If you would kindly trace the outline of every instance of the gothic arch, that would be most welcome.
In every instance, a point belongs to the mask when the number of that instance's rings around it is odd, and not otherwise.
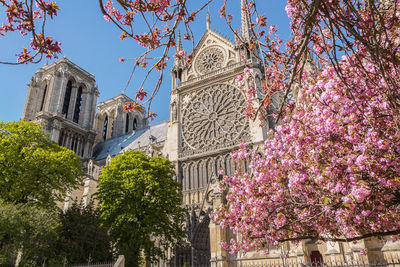
[[[69,79],[67,82],[64,94],[63,104],[62,109],[62,114],[66,114],[64,115],[67,116],[69,111],[69,107],[71,100],[73,87],[73,83],[72,80]]]
[[[193,260],[194,266],[209,266],[210,258],[211,258],[210,251],[210,234],[209,227],[210,219],[207,214],[199,223],[194,230],[193,238],[192,242],[194,251],[193,252],[193,256],[194,256]]]
[[[171,105],[171,120],[172,122],[176,122],[178,120],[177,109],[177,105],[175,99]]]
[[[188,182],[189,177],[188,172],[188,165],[185,163],[183,163],[182,166],[182,174],[181,181],[183,188],[183,190],[188,190],[188,186],[189,180]]]
[[[221,156],[218,156],[216,160],[217,166],[216,165],[217,169],[218,170],[224,170],[224,171],[226,170],[225,161],[224,157],[220,155]]]
[[[210,158],[207,161],[207,183],[212,177],[212,176],[216,174],[215,163],[214,159]]]
[[[78,87],[75,99],[74,107],[73,120],[74,122],[79,123],[81,112],[83,100],[83,92],[84,92],[86,87],[85,86],[84,84],[80,84]]]
[[[199,188],[205,188],[207,184],[207,177],[206,168],[206,164],[204,160],[201,160],[199,163]]]
[[[232,175],[234,172],[233,160],[230,153],[226,155],[224,159],[226,168],[225,170],[225,174],[228,175]]]
[[[108,132],[109,122],[108,115],[106,114],[103,121],[103,127],[102,134],[103,140],[106,140],[107,138]]]
[[[41,87],[42,89],[41,105],[39,111],[42,111],[44,109],[46,102],[47,95],[49,91],[49,86],[50,82],[49,82],[48,78],[47,78],[43,80],[42,83]]]
[[[189,162],[189,166],[188,168],[189,172],[188,179],[189,183],[188,188],[189,190],[194,189],[194,178],[193,180],[194,174],[194,164],[192,161],[190,164]]]
[[[136,115],[133,119],[132,124],[132,130],[137,130],[139,126],[139,121],[137,116]]]

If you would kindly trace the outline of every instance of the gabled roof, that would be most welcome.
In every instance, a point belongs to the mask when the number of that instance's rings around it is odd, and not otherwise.
[[[93,157],[94,160],[101,160],[107,158],[108,155],[115,156],[129,150],[136,150],[147,146],[152,143],[156,143],[160,142],[165,141],[167,134],[168,125],[168,121],[162,121],[162,122],[154,124],[145,128],[135,131],[129,134],[114,138],[106,140],[105,142],[100,143],[94,148]]]
[[[204,43],[210,35],[215,37],[221,41],[222,42],[229,46],[233,49],[235,48],[234,42],[233,42],[227,38],[227,37],[222,34],[210,29],[209,29],[205,31],[205,32],[193,50],[192,54],[192,58],[195,58],[195,56]]]

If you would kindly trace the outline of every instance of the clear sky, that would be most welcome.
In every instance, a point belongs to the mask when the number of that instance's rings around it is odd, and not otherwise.
[[[99,9],[97,0],[60,0],[56,2],[61,8],[57,17],[47,25],[47,33],[62,43],[62,54],[81,67],[94,75],[100,92],[98,103],[119,94],[126,84],[132,69],[132,62],[120,62],[118,58],[134,58],[140,55],[144,50],[133,40],[119,40],[120,32],[114,25],[105,21]],[[15,66],[5,65],[0,65],[0,121],[13,121],[21,118],[27,92],[27,85],[37,69],[47,62],[51,64],[54,60],[48,61],[44,59],[41,63]],[[267,15],[270,24],[277,25],[279,36],[287,40],[290,34],[288,18],[285,9],[286,0],[256,0],[259,12]],[[169,119],[170,67],[168,67],[159,93],[152,105],[152,110],[159,115],[154,122]],[[16,60],[15,54],[29,41],[21,38],[19,34],[13,34],[0,37],[0,61]],[[212,29],[225,35],[232,40],[233,35],[225,24],[224,20],[219,16],[218,11],[224,0],[214,0],[209,9]],[[192,25],[192,29],[195,36],[195,42],[199,41],[205,30],[205,15],[203,11]],[[235,27],[239,27],[240,17],[240,0],[228,0],[228,12],[233,14]],[[129,96],[134,98],[142,74],[138,72],[125,92]],[[192,48],[190,42],[184,42],[184,48],[190,52]],[[197,3],[206,2],[205,0],[188,0],[189,3]],[[0,23],[4,23],[4,12],[0,12]],[[141,25],[136,25],[138,33],[142,33]],[[147,87],[151,90],[151,80]],[[171,59],[169,66],[173,63]]]

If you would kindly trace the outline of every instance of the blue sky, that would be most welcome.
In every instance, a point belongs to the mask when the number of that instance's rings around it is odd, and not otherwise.
[[[47,33],[62,43],[63,55],[89,72],[95,75],[100,93],[98,103],[119,94],[126,84],[132,69],[132,62],[120,62],[118,58],[133,58],[139,56],[144,50],[133,40],[119,40],[120,32],[112,24],[105,21],[99,10],[98,1],[92,0],[58,0],[58,4],[61,8],[57,17],[47,25]],[[43,60],[42,63],[14,66],[0,64],[0,121],[10,121],[19,120],[22,114],[28,87],[27,85],[37,69],[47,62],[51,64],[54,60]],[[290,34],[289,25],[289,20],[284,9],[286,4],[286,0],[256,0],[259,12],[267,15],[270,24],[277,25],[280,37],[287,40]],[[159,115],[154,122],[169,119],[170,68],[169,66],[164,75],[164,79],[159,93],[152,105],[152,110]],[[15,55],[29,40],[21,38],[19,34],[0,36],[0,61],[10,60],[15,61]],[[233,35],[217,12],[224,1],[220,0],[215,0],[208,9],[210,13],[212,29],[223,34],[232,39]],[[192,24],[192,29],[195,36],[195,42],[199,41],[205,30],[205,15],[206,9]],[[228,12],[234,15],[234,26],[239,27],[240,15],[240,0],[228,0]],[[142,74],[139,72],[133,79],[130,85],[125,92],[129,96],[134,98]],[[191,52],[191,42],[184,42],[184,48]],[[0,23],[4,23],[4,12],[0,12]],[[190,0],[187,2],[196,3],[206,2],[205,0]],[[142,33],[141,25],[136,25],[138,33]],[[150,91],[152,84],[151,79],[147,87]]]

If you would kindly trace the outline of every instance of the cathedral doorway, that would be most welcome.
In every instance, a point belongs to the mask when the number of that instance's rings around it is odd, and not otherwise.
[[[192,242],[193,246],[193,266],[206,267],[210,266],[210,257],[211,259],[210,250],[210,234],[209,227],[210,219],[207,215],[200,224],[196,227]]]
[[[210,267],[210,260],[211,256],[210,251],[210,239],[209,226],[210,220],[207,215],[195,228],[194,226],[192,235],[191,242],[181,242],[175,246],[174,251],[174,255],[171,261],[171,266],[178,267],[190,267],[194,266],[199,267]]]

